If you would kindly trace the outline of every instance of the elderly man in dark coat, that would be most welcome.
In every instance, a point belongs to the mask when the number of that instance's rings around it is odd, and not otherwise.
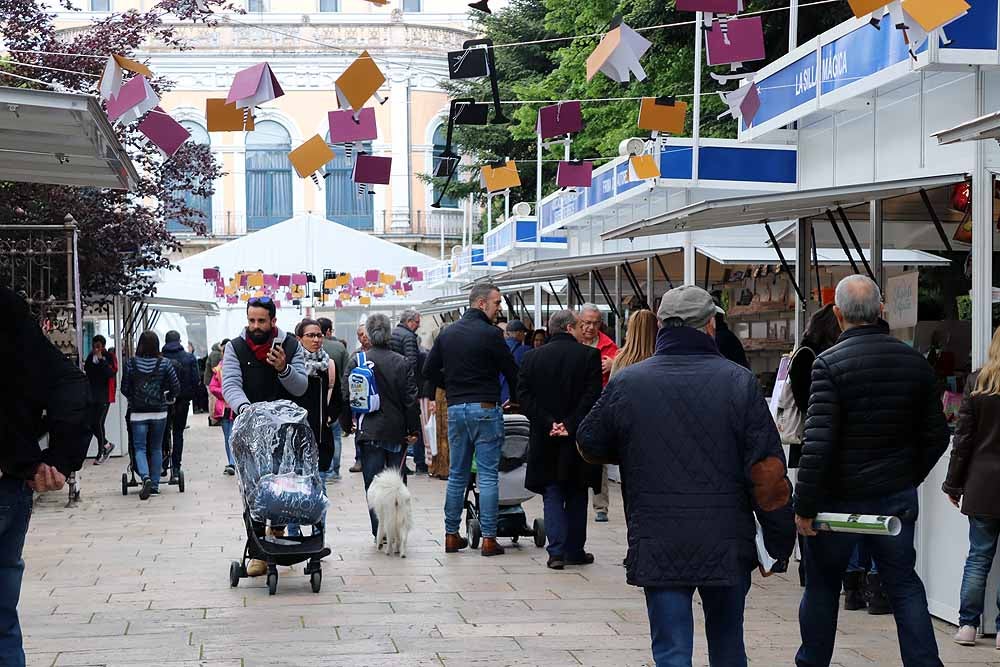
[[[518,378],[519,402],[531,425],[526,481],[527,489],[543,495],[546,532],[548,539],[548,568],[560,570],[566,565],[585,565],[593,562],[593,555],[585,552],[587,518],[588,490],[600,491],[602,468],[584,462],[575,445],[577,427],[600,395],[602,383],[600,354],[597,349],[579,343],[574,336],[578,318],[573,311],[564,310],[554,313],[547,324],[551,337],[547,345],[527,352],[522,361]]]

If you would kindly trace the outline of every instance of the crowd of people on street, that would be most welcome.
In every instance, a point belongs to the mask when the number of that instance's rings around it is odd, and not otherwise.
[[[355,351],[336,337],[330,319],[301,319],[290,333],[278,327],[277,305],[266,296],[248,300],[244,330],[213,347],[202,368],[172,330],[161,349],[157,333],[145,330],[125,362],[96,335],[81,372],[46,340],[17,296],[0,288],[0,306],[9,315],[0,342],[26,353],[14,356],[15,381],[0,388],[0,471],[0,664],[24,665],[16,610],[32,491],[58,490],[81,465],[94,435],[99,464],[115,449],[103,430],[119,371],[134,464],[143,501],[158,493],[161,477],[181,473],[187,415],[201,388],[206,390],[210,421],[222,428],[228,476],[237,471],[230,440],[234,421],[252,404],[286,399],[304,408],[319,451],[319,470],[327,483],[339,479],[343,437],[354,435],[355,459],[349,470],[361,473],[366,491],[382,470],[446,477],[443,550],[453,555],[471,546],[460,527],[474,469],[481,556],[498,557],[499,478],[506,412],[522,413],[531,425],[524,486],[542,497],[549,569],[591,565],[596,559],[586,548],[590,504],[597,522],[608,521],[608,466],[617,466],[627,530],[626,581],[644,590],[656,667],[689,666],[694,648],[693,594],[701,596],[711,664],[745,666],[744,609],[755,569],[765,576],[785,572],[797,548],[801,586],[799,667],[826,666],[833,658],[841,593],[845,609],[894,614],[904,666],[941,666],[925,590],[916,570],[915,533],[919,488],[948,447],[950,435],[935,374],[923,355],[890,335],[877,283],[857,274],[839,282],[834,301],[813,314],[790,361],[781,418],[774,415],[717,298],[695,285],[669,289],[653,309],[631,312],[620,349],[607,333],[601,308],[591,303],[551,313],[545,327],[533,330],[521,319],[500,323],[501,291],[487,282],[473,285],[464,316],[439,331],[429,351],[421,345],[419,312],[407,309],[396,321],[371,313],[358,327]],[[984,366],[966,382],[944,493],[969,517],[970,550],[962,582],[959,644],[973,645],[982,631],[986,582],[1000,536],[1000,497],[990,484],[1000,458],[1000,329]],[[893,537],[820,530],[819,512],[897,517],[902,529]],[[302,534],[295,524],[266,527],[271,536]],[[267,573],[265,561],[250,561],[247,576]],[[378,535],[378,517],[369,510],[372,535]],[[47,432],[47,449],[37,442]]]

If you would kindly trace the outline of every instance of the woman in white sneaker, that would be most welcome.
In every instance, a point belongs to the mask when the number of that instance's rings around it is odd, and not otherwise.
[[[953,640],[960,645],[974,646],[985,608],[985,594],[988,576],[995,556],[1000,535],[1000,469],[1000,328],[992,339],[988,359],[982,369],[967,380],[955,434],[948,473],[942,488],[955,506],[968,516],[970,527],[970,547],[964,570],[960,596],[960,627]],[[1000,631],[1000,615],[996,621],[996,628]],[[1000,650],[1000,634],[996,646]],[[1000,608],[1000,594],[996,605]]]

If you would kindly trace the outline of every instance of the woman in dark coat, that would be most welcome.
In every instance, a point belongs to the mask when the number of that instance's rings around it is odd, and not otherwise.
[[[548,324],[550,339],[544,346],[528,351],[522,360],[518,382],[520,407],[531,422],[530,441],[525,485],[530,490],[543,495],[550,569],[562,569],[566,565],[593,563],[593,556],[585,552],[589,489],[599,492],[601,481],[601,467],[585,463],[576,448],[576,430],[600,395],[602,383],[600,354],[597,349],[579,343],[574,336],[577,321],[575,313],[565,310],[552,315]]]

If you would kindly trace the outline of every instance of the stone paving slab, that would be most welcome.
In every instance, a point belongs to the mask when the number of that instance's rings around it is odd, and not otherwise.
[[[444,554],[442,546],[444,482],[421,477],[410,480],[415,499],[415,522],[408,559],[389,558],[373,548],[360,475],[344,474],[344,480],[328,485],[331,501],[327,541],[333,553],[325,561],[322,593],[312,594],[300,568],[279,568],[278,595],[269,597],[263,580],[243,580],[235,590],[228,586],[229,561],[241,557],[245,539],[236,480],[220,474],[224,463],[221,430],[206,427],[204,416],[196,416],[185,438],[187,493],[164,485],[160,496],[145,502],[120,493],[121,458],[82,471],[83,501],[67,510],[63,493],[39,498],[25,549],[26,569],[20,609],[30,667],[131,667],[144,664],[162,667],[463,667],[480,665],[530,667],[635,667],[651,665],[648,624],[642,592],[625,584],[623,567],[625,532],[619,497],[613,495],[610,523],[590,524],[588,548],[596,554],[596,564],[555,572],[545,569],[546,553],[525,540],[502,557],[483,559],[476,553]],[[756,578],[747,604],[746,633],[750,663],[768,667],[791,664],[798,642],[797,608],[801,593],[794,574],[764,580]],[[842,612],[834,664],[840,667],[899,666],[893,618]],[[989,642],[971,649],[953,645],[949,625],[935,624],[944,664],[968,667],[1000,666],[1000,655]],[[696,608],[695,665],[707,665],[703,621]],[[542,512],[537,498],[524,506],[530,522]]]

